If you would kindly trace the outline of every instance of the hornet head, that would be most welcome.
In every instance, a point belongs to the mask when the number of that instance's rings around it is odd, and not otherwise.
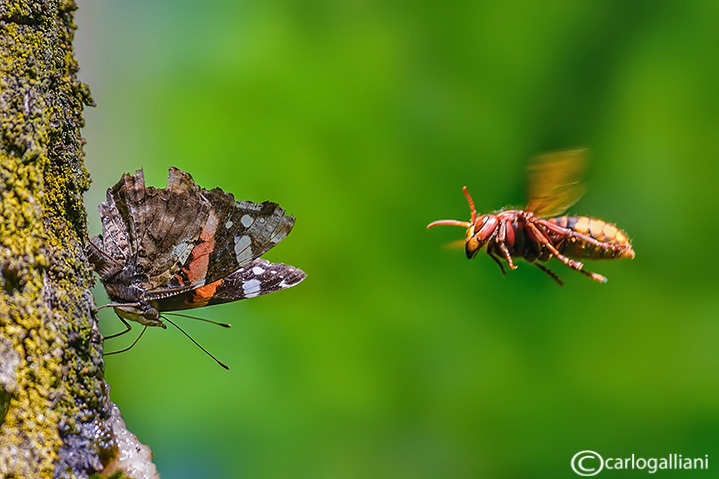
[[[472,198],[468,192],[465,185],[463,191],[471,210],[471,218],[469,222],[454,220],[441,220],[430,223],[426,228],[430,228],[439,225],[452,225],[461,226],[467,228],[465,247],[465,252],[468,258],[473,258],[478,252],[494,235],[499,223],[498,218],[494,215],[488,214],[477,217],[476,209]]]

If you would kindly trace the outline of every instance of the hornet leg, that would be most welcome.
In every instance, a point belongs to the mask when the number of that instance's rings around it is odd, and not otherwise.
[[[512,227],[508,225],[508,221],[503,220],[500,224],[495,242],[499,248],[507,262],[508,267],[512,270],[517,269],[517,266],[514,265],[512,257],[506,243],[507,237],[507,228]]]
[[[564,284],[555,273],[550,270],[546,267],[540,264],[535,262],[534,264],[540,269],[546,273],[551,277],[561,286],[565,285]]]
[[[489,248],[487,249],[487,253],[498,265],[503,275],[507,274],[502,263],[501,263],[500,259],[491,252]]]
[[[507,247],[504,243],[499,243],[498,245],[504,256],[508,264],[508,267],[513,270],[518,268],[513,263],[512,257]]]
[[[559,226],[542,219],[535,218],[534,221],[553,233],[565,236],[568,238],[576,238],[580,240],[596,247],[610,250],[619,251],[631,250],[631,245],[623,244],[614,244],[606,242],[602,242],[590,236],[582,234],[573,230]]]
[[[527,221],[525,224],[530,237],[546,248],[558,259],[571,268],[582,273],[599,282],[604,283],[608,280],[604,276],[584,270],[583,262],[575,261],[561,254],[532,221]]]

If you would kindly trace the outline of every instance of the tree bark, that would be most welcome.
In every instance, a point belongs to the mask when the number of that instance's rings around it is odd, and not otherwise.
[[[103,378],[102,339],[96,326],[96,312],[90,288],[94,281],[83,248],[87,238],[86,215],[81,195],[89,188],[90,177],[84,166],[83,140],[80,136],[83,105],[92,105],[89,89],[76,78],[78,67],[72,51],[74,0],[0,0],[0,478],[86,478],[100,471],[109,474],[119,470],[133,477],[156,477],[149,453],[125,428],[119,412],[109,398],[109,387]]]

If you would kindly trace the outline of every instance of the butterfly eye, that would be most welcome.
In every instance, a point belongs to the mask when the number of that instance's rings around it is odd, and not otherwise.
[[[142,315],[145,319],[150,320],[158,320],[160,315],[158,310],[145,301],[141,301],[141,307]]]

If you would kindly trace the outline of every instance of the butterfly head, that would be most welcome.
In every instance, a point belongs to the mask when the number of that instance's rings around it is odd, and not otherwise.
[[[159,311],[149,302],[145,300],[142,300],[136,303],[118,304],[113,306],[115,312],[119,317],[136,322],[145,326],[160,327],[165,329],[166,325],[161,321]]]

